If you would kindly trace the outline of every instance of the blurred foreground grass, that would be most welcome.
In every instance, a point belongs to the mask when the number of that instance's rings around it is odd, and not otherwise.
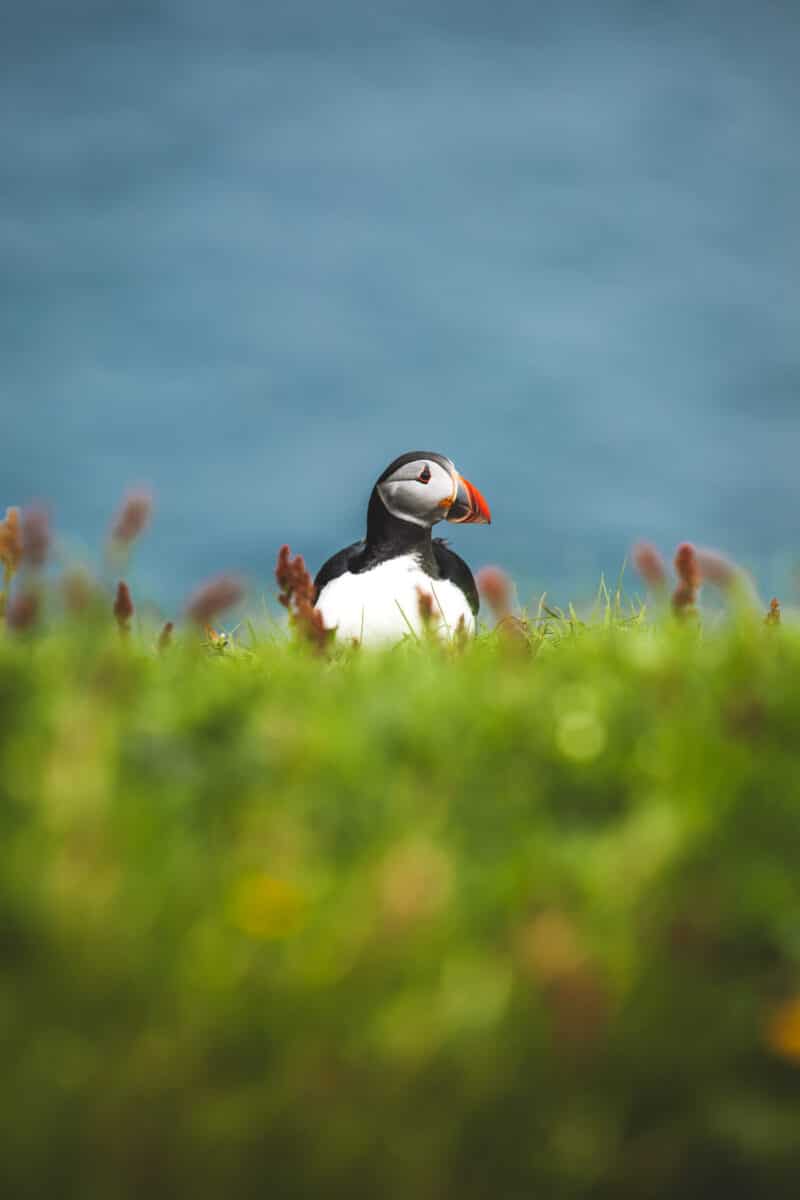
[[[733,1197],[796,1196],[800,1174],[800,633],[744,620],[704,635],[692,621],[679,626],[599,625],[530,652],[493,634],[457,654],[413,643],[384,654],[353,653],[332,663],[281,640],[242,653],[200,651],[188,635],[160,655],[104,626],[67,620],[42,636],[0,636],[0,1184],[4,1197],[255,1196],[302,1197],[706,1197],[714,1187]]]

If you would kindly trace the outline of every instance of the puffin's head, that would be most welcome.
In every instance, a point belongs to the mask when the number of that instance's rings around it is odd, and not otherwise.
[[[414,451],[401,455],[388,466],[375,485],[375,490],[389,513],[402,520],[424,526],[430,526],[443,519],[456,523],[490,523],[491,517],[489,507],[480,492],[458,472],[451,460],[434,452]]]

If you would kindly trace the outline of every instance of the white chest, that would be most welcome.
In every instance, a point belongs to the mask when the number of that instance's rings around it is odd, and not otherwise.
[[[419,589],[433,598],[433,627],[441,637],[454,635],[462,616],[467,633],[473,634],[476,629],[476,620],[462,591],[449,581],[432,579],[421,570],[414,556],[405,556],[390,560],[359,574],[346,573],[324,585],[317,603],[327,628],[337,628],[338,639],[356,639],[365,644],[398,641],[405,636],[419,635],[423,630],[419,607]]]

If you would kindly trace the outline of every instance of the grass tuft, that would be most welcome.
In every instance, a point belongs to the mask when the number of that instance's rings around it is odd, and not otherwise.
[[[497,595],[498,624],[473,638],[411,638],[383,652],[357,653],[326,638],[323,655],[294,610],[292,634],[254,616],[227,632],[204,627],[242,594],[237,582],[215,580],[194,594],[185,623],[153,624],[79,575],[53,585],[22,576],[0,635],[0,1193],[11,1196],[310,1196],[627,1198],[794,1196],[800,1111],[800,781],[800,630],[788,615],[734,604],[727,620],[707,622],[697,604],[697,570],[684,562],[680,583],[694,589],[695,621],[627,600],[603,582],[591,613],[547,604],[514,614],[508,588]],[[287,549],[283,585],[289,611],[308,582]],[[21,638],[11,615],[30,593],[41,607]]]

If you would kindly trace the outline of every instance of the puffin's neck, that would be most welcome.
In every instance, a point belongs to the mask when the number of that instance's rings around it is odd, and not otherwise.
[[[413,554],[419,558],[422,566],[432,573],[436,573],[436,562],[433,552],[431,527],[403,520],[395,516],[388,511],[377,492],[373,490],[368,507],[366,545],[369,553],[379,559]]]

